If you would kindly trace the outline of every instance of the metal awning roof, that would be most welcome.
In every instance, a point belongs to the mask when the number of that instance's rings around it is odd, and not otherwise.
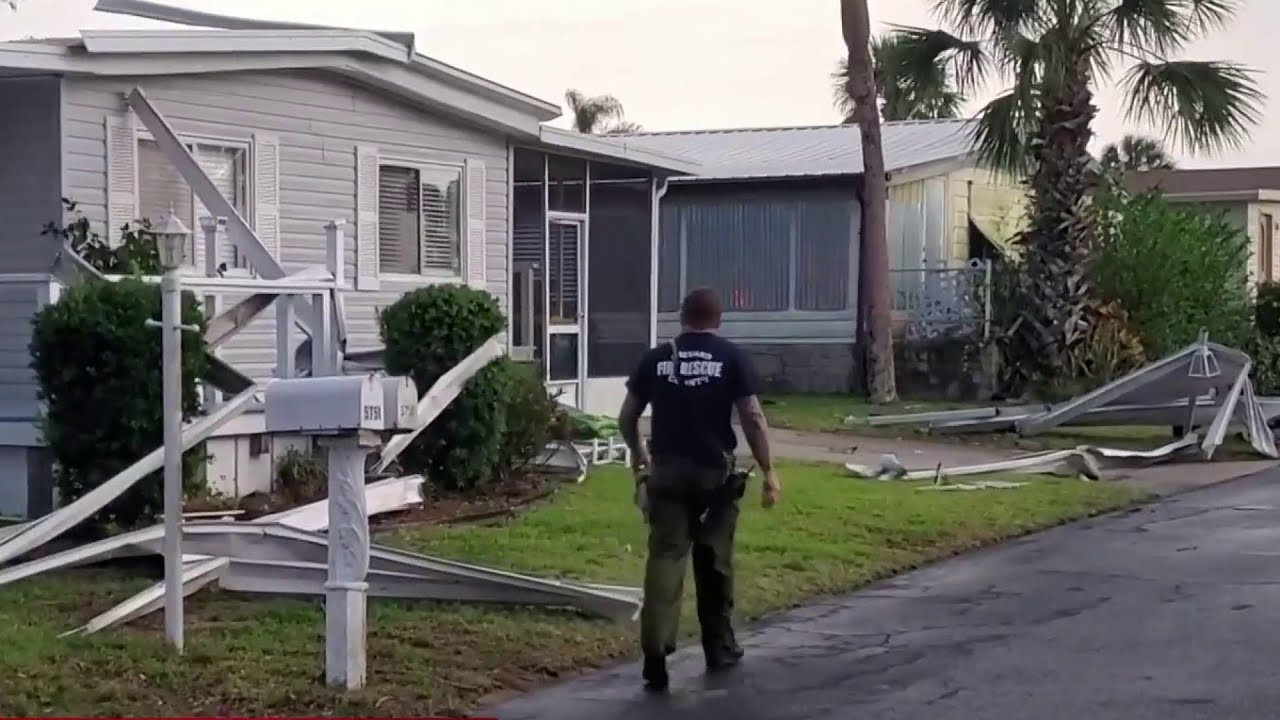
[[[620,136],[624,141],[654,151],[686,158],[700,166],[693,180],[725,180],[850,175],[862,173],[861,138],[856,125],[825,126],[642,133]],[[937,120],[890,122],[882,126],[886,170],[890,172],[968,156],[972,153],[972,120]]]

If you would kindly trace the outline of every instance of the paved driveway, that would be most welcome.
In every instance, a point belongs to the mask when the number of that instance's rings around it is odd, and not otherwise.
[[[1272,719],[1280,717],[1280,470],[1178,496],[1135,512],[1057,529],[911,573],[849,597],[790,613],[743,636],[748,655],[743,667],[719,678],[703,676],[699,652],[690,648],[674,657],[671,695],[648,698],[639,687],[639,666],[629,665],[520,698],[477,714],[516,719],[689,718],[704,720],[871,718],[878,720],[1094,720]]]

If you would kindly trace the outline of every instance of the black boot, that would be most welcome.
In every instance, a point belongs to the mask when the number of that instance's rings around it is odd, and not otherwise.
[[[744,651],[730,633],[729,637],[724,639],[704,639],[703,646],[707,669],[710,672],[714,672],[726,670],[736,666],[740,663],[744,655]]]
[[[669,687],[669,677],[667,671],[665,657],[657,656],[646,656],[644,660],[643,675],[646,690],[657,692],[663,692]]]

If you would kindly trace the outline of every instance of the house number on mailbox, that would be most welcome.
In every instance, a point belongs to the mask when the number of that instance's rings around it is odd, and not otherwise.
[[[381,422],[382,418],[382,407],[375,405],[368,405],[363,407],[364,416],[364,420],[370,422]]]

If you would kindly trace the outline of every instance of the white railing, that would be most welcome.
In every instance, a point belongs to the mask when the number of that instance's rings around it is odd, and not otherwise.
[[[976,335],[987,336],[991,314],[991,264],[989,260],[973,259],[958,268],[946,266],[890,269],[891,295],[891,306],[894,313],[905,320],[905,336],[910,339],[934,339],[953,336]]]

